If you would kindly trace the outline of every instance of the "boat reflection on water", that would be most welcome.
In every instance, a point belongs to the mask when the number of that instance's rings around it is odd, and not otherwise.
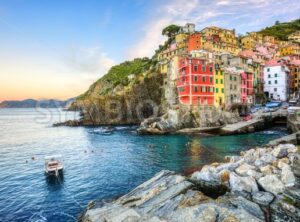
[[[63,171],[59,173],[58,176],[45,173],[45,179],[48,186],[62,186],[64,182],[64,175]]]

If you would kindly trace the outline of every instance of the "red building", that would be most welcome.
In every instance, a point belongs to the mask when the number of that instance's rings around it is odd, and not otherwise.
[[[214,71],[214,67],[213,63],[208,63],[205,59],[185,57],[179,60],[180,64],[179,65],[179,76],[176,83],[177,86],[179,99],[180,103],[188,105],[214,105],[214,74],[213,76]]]
[[[243,104],[252,103],[253,101],[253,74],[248,72],[243,72],[245,71],[241,72],[241,101]]]
[[[188,52],[192,51],[193,50],[200,50],[202,46],[202,34],[200,33],[194,33],[190,35],[187,40],[187,46]]]

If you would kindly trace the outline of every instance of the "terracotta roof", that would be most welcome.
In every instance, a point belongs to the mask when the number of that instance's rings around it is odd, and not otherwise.
[[[239,56],[247,58],[252,58],[256,55],[255,54],[252,50],[244,50],[240,52],[239,55]]]
[[[265,66],[280,66],[281,64],[277,61],[279,60],[273,60],[275,59],[271,60],[270,60],[266,62]]]

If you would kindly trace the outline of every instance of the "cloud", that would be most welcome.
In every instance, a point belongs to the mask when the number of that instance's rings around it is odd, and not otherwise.
[[[97,75],[98,77],[101,76],[107,72],[115,63],[115,61],[106,54],[107,53],[102,52],[100,47],[99,46],[87,47],[75,47],[73,46],[68,52],[65,57],[64,59],[66,66],[70,69],[82,74],[86,75],[93,76]]]

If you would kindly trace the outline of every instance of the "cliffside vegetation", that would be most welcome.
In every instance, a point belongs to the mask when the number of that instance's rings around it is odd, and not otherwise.
[[[96,94],[100,96],[105,96],[114,89],[119,86],[120,87],[128,86],[132,80],[137,81],[138,77],[140,77],[144,74],[148,72],[154,71],[155,67],[155,61],[146,57],[144,58],[138,58],[131,61],[127,61],[120,64],[114,66],[101,78],[91,85],[88,91],[83,94],[79,96],[79,99],[84,99],[96,91]]]
[[[273,36],[280,40],[288,40],[288,36],[293,33],[300,30],[300,19],[295,20],[290,22],[285,22],[281,23],[278,21],[275,22],[275,25],[271,26],[272,27],[267,27],[258,32],[259,33],[263,35]]]
[[[125,124],[138,124],[145,118],[147,118],[154,113],[158,114],[162,114],[163,82],[163,76],[157,70],[155,59],[143,58],[138,58],[131,61],[127,61],[113,67],[101,78],[91,85],[89,89],[83,94],[78,97],[75,102],[71,105],[70,109],[80,109],[82,112],[82,119],[80,125],[102,125]]]

